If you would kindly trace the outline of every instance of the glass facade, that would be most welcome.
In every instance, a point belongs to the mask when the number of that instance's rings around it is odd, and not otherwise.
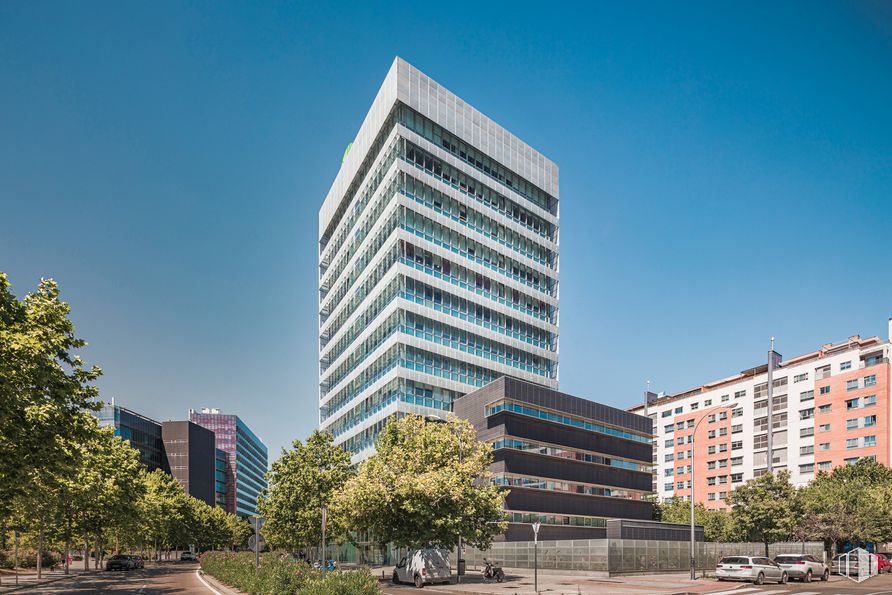
[[[215,435],[216,448],[225,454],[225,471],[223,479],[225,483],[225,508],[228,512],[244,516],[255,515],[257,498],[262,488],[266,486],[265,474],[268,467],[268,449],[263,443],[238,416],[225,414],[216,409],[203,409],[200,411],[190,410],[190,421],[213,431]],[[223,459],[217,454],[215,466],[216,490],[220,489],[219,468]]]
[[[169,473],[169,469],[162,436],[162,424],[122,407],[108,404],[95,413],[101,427],[114,427],[116,435],[129,442],[131,446],[139,451],[140,461],[149,472],[159,468]]]
[[[376,436],[390,416],[407,414],[444,415],[458,397],[506,375],[556,388],[558,381],[558,202],[555,166],[490,121],[487,143],[458,125],[424,115],[423,103],[441,101],[444,105],[461,101],[431,81],[427,100],[411,92],[392,101],[377,99],[370,113],[385,112],[376,128],[365,122],[359,134],[370,138],[342,192],[328,198],[320,216],[319,273],[320,425],[359,461],[372,454]],[[388,87],[392,74],[400,90],[427,77],[399,60],[382,88]],[[526,159],[555,172],[553,184],[534,183]],[[460,102],[470,121],[483,115]],[[334,191],[347,167],[342,166]]]

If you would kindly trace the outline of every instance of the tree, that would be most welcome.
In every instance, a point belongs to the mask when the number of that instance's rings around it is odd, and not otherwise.
[[[805,513],[814,518],[818,534],[830,540],[838,547],[845,542],[884,542],[892,539],[892,528],[888,520],[889,515],[877,511],[886,511],[890,508],[876,508],[887,505],[886,495],[892,491],[892,471],[872,459],[862,458],[854,464],[838,466],[828,473],[821,471],[806,489],[803,498]]]
[[[790,482],[789,472],[785,470],[776,474],[766,473],[759,477],[748,481],[731,492],[727,500],[732,507],[731,515],[735,528],[745,540],[762,542],[765,546],[765,556],[769,555],[769,543],[786,539],[790,536],[797,515],[794,509],[795,499],[795,489]]]
[[[55,472],[63,466],[71,467],[76,463],[71,445],[87,438],[84,425],[76,423],[80,412],[98,409],[96,386],[90,384],[102,373],[98,367],[88,368],[74,352],[87,344],[74,335],[74,327],[69,318],[70,306],[59,299],[59,288],[53,280],[42,279],[36,292],[19,301],[11,292],[7,274],[0,272],[0,396],[0,516],[8,516],[14,497],[33,494],[36,488],[47,487],[53,482],[39,475],[45,471]]]
[[[722,510],[709,510],[701,503],[696,503],[694,513],[694,524],[704,526],[704,540],[709,541],[734,541],[733,525],[729,513]],[[661,522],[686,524],[690,524],[690,503],[679,498],[674,498],[666,504],[654,503]]]
[[[321,539],[322,506],[331,504],[335,493],[341,490],[351,475],[350,454],[333,444],[332,434],[315,430],[303,445],[298,439],[293,442],[291,450],[283,450],[280,458],[275,461],[267,475],[268,486],[262,491],[258,499],[258,514],[266,519],[262,530],[263,536],[271,545],[295,550],[319,543]],[[344,539],[347,535],[347,529],[337,515],[328,515],[328,535],[334,539]]]
[[[414,547],[453,547],[460,536],[475,548],[486,549],[494,536],[504,531],[506,526],[503,508],[506,492],[491,483],[488,467],[492,460],[492,446],[477,441],[474,429],[467,421],[450,416],[446,423],[431,423],[417,415],[408,415],[398,420],[391,419],[378,437],[375,455],[362,463],[358,472],[335,497],[334,508],[338,517],[355,530],[368,531],[384,543],[391,542],[399,546]]]

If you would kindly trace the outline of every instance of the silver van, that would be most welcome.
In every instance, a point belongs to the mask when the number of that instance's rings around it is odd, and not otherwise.
[[[448,552],[440,549],[428,548],[429,549],[410,550],[394,568],[392,579],[394,584],[411,583],[420,588],[426,584],[441,583],[449,583],[451,579],[451,571],[448,559]]]

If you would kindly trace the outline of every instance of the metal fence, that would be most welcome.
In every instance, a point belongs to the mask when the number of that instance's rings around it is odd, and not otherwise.
[[[618,539],[593,539],[585,540],[539,541],[538,566],[543,569],[589,571],[609,574],[652,573],[685,571],[689,569],[690,543],[682,541],[665,541]],[[496,542],[489,550],[481,551],[468,547],[464,548],[464,557],[469,567],[482,566],[484,557],[497,561],[508,568],[532,568],[534,559],[534,543],[530,542]],[[735,543],[697,542],[696,547],[696,565],[698,570],[714,570],[717,562],[724,556],[735,555],[764,555],[764,543]],[[773,543],[769,548],[770,557],[785,553],[807,553],[823,558],[823,544],[819,542]]]

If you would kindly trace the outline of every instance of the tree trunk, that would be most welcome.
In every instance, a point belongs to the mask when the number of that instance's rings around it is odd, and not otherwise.
[[[98,570],[101,568],[101,545],[100,534],[97,532],[95,536],[95,544],[96,546],[94,562],[94,568]]]
[[[84,570],[87,571],[89,570],[89,540],[87,535],[83,535],[84,543],[83,555],[84,559]]]
[[[42,564],[43,542],[43,532],[42,528],[39,532],[38,543],[37,566],[37,581],[40,581],[42,574]]]
[[[770,558],[769,551],[769,543],[768,539],[765,539],[764,543],[765,549],[765,556],[766,558]]]

